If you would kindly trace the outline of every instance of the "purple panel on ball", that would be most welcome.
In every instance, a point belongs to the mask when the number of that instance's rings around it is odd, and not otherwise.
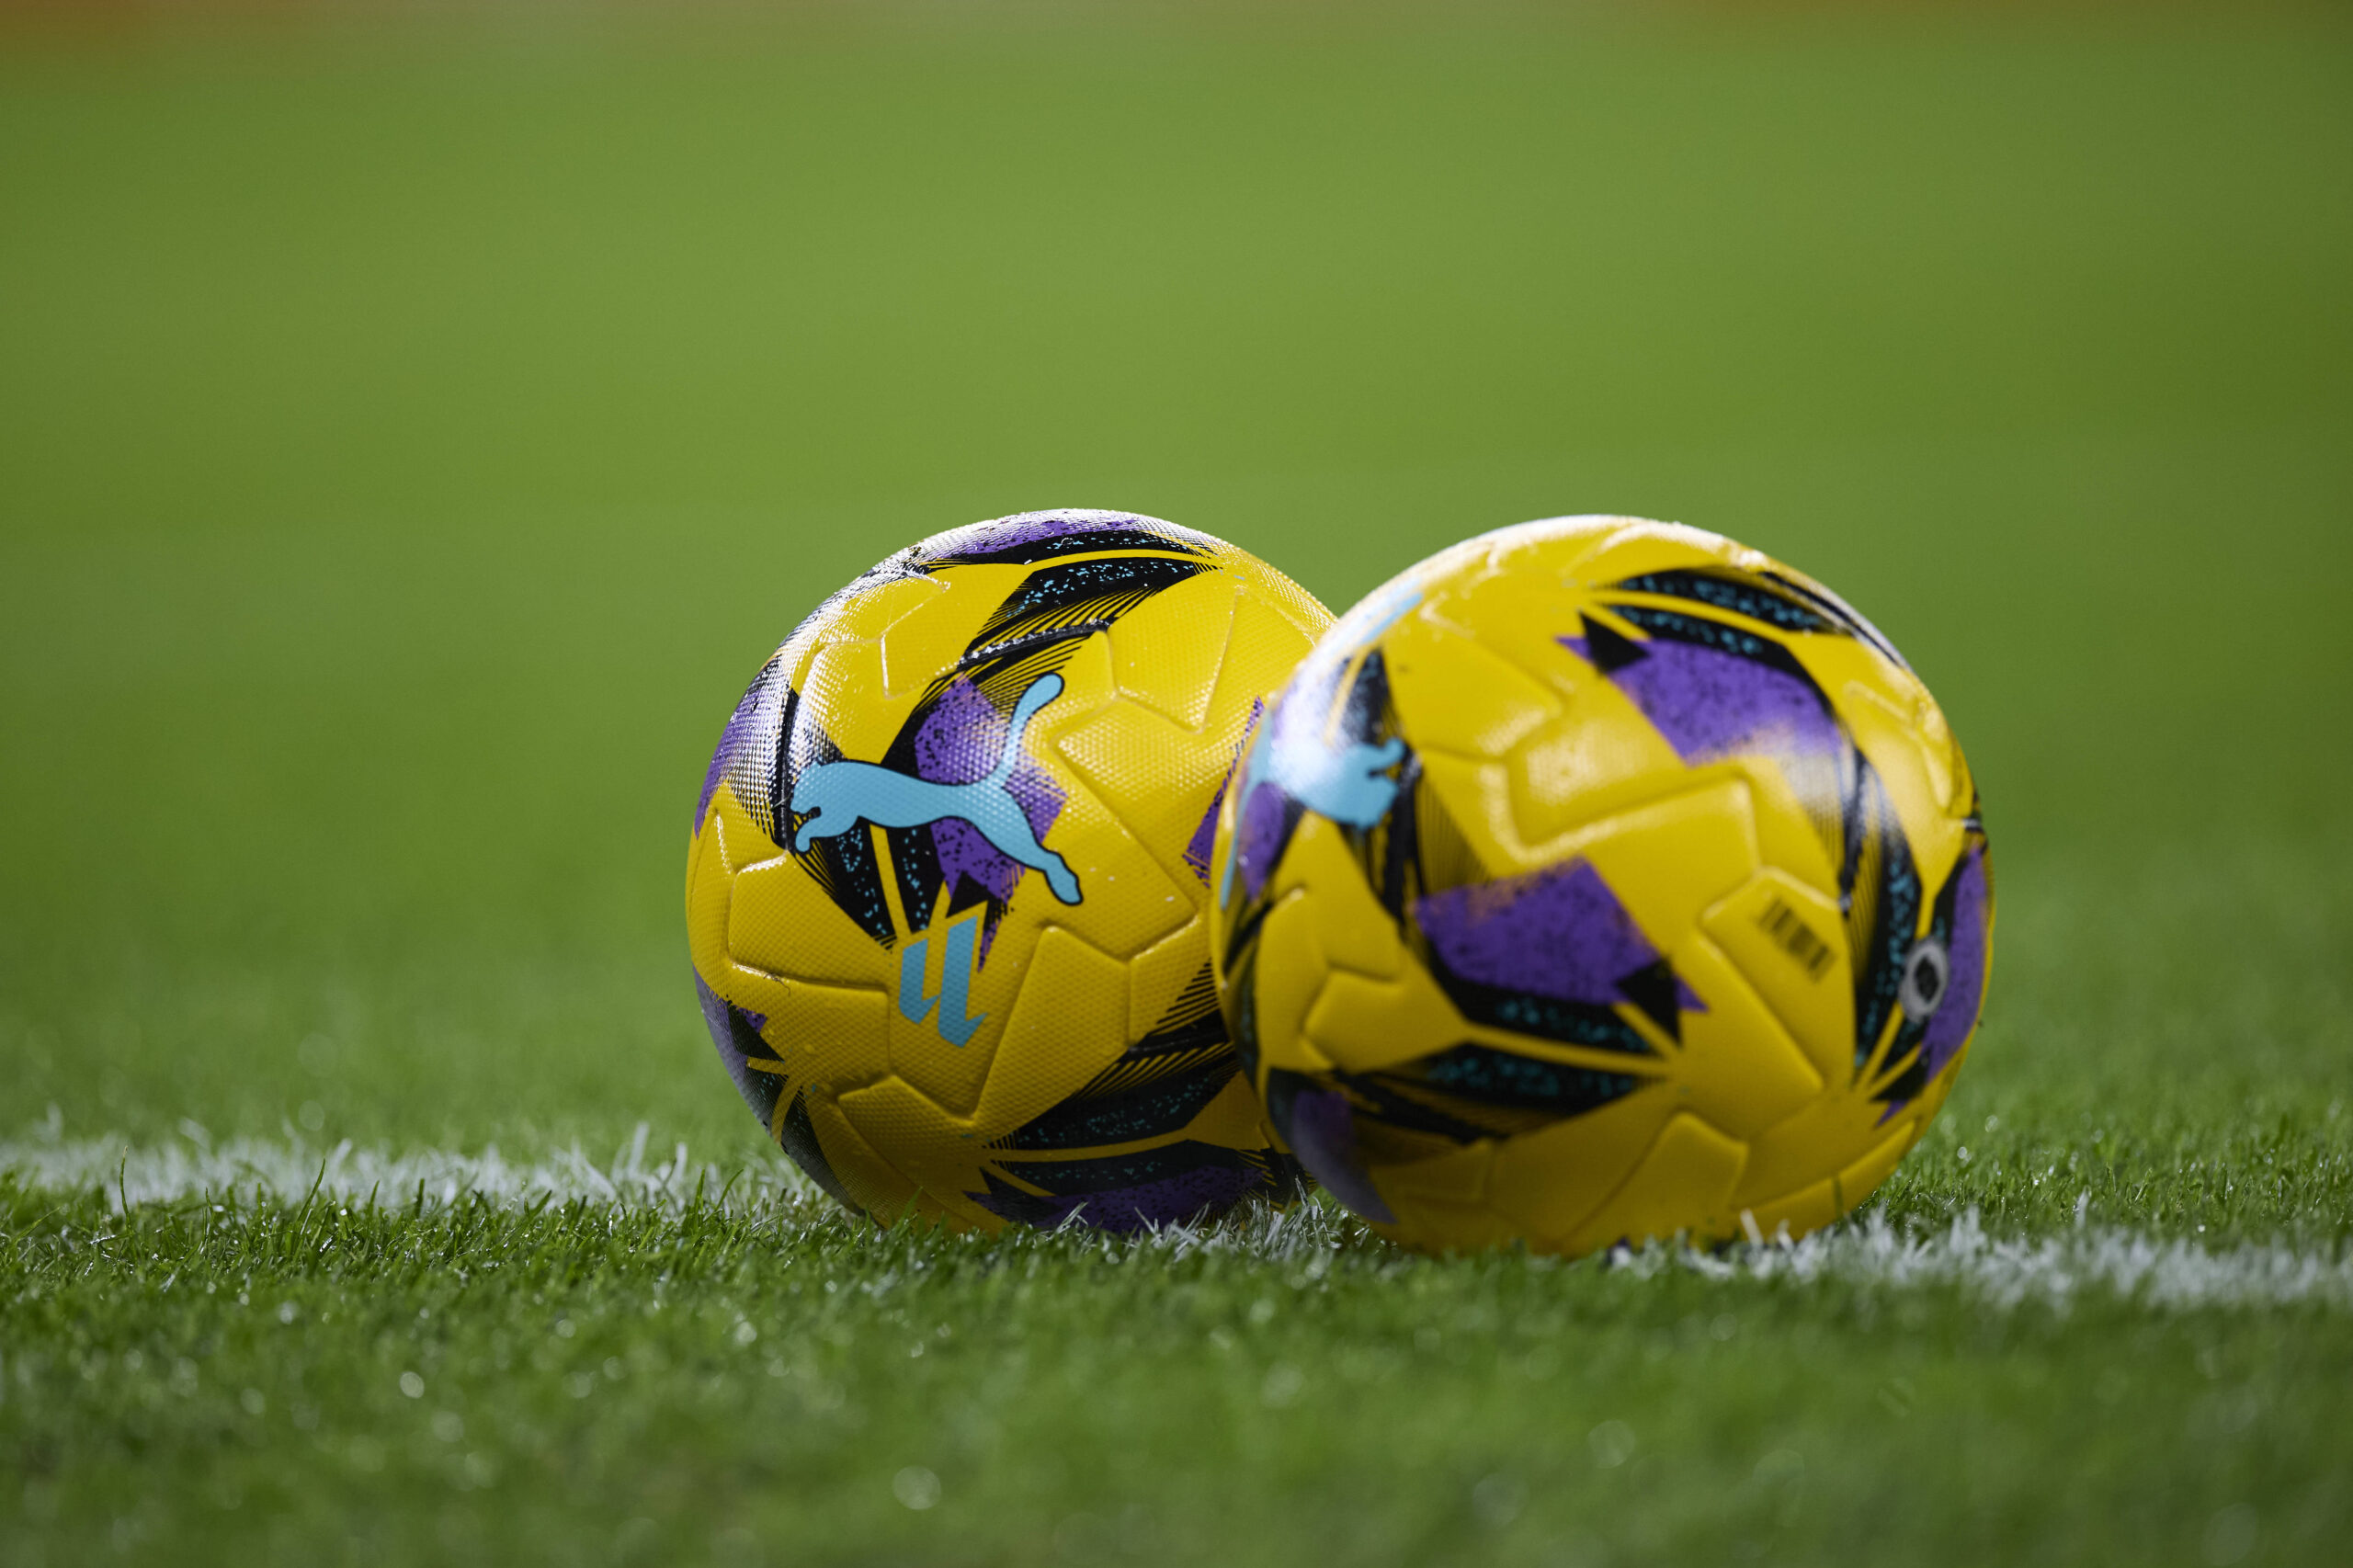
[[[1244,801],[1237,827],[1234,853],[1247,898],[1256,899],[1271,873],[1283,847],[1283,832],[1290,807],[1289,797],[1275,784],[1259,782]]]
[[[1161,520],[1126,512],[1068,508],[1017,514],[968,525],[936,535],[915,547],[913,553],[925,562],[964,557],[983,557],[1076,534],[1105,530],[1117,530],[1164,537],[1179,548],[1206,541],[1206,538]]]
[[[1449,971],[1466,981],[1566,1002],[1607,1006],[1627,999],[1618,984],[1622,978],[1655,965],[1660,956],[1594,868],[1582,858],[1518,877],[1445,890],[1416,901],[1415,917]]]
[[[913,743],[917,777],[933,782],[955,784],[971,783],[986,777],[998,762],[1007,727],[1006,718],[970,679],[958,678],[942,690],[918,729]]]
[[[1182,858],[1206,886],[1208,882],[1211,858],[1212,854],[1217,814],[1223,797],[1225,785],[1222,784],[1182,853]]]
[[[714,993],[698,971],[694,975],[699,1004],[708,1030],[728,1074],[748,1106],[765,1120],[771,1116],[782,1085],[778,1075],[753,1071],[733,1028],[728,1003]],[[767,1018],[762,1015],[737,1008],[736,1013],[756,1031],[764,1029]],[[764,1060],[768,1059],[767,1043],[760,1041]]]
[[[1295,1095],[1290,1103],[1289,1141],[1301,1162],[1315,1178],[1359,1216],[1378,1222],[1393,1223],[1396,1217],[1381,1198],[1357,1154],[1352,1109],[1345,1095],[1337,1091],[1303,1089]]]
[[[1067,798],[1066,793],[1046,770],[1025,756],[1008,778],[1005,787],[1021,809],[1034,836],[1040,841],[1056,820]]]
[[[700,1007],[707,1028],[722,1057],[730,1062],[731,1074],[734,1069],[733,1064],[741,1061],[741,1053],[734,1049],[728,1014],[728,1006],[708,984],[698,971],[693,974]]]
[[[999,762],[1008,732],[1008,720],[971,681],[959,678],[943,690],[915,733],[914,744],[916,775],[928,781],[949,784],[970,783],[988,776]],[[944,887],[952,892],[961,877],[968,877],[996,902],[1010,899],[1026,868],[996,849],[975,827],[958,818],[945,818],[930,825]],[[1025,755],[1005,784],[1040,842],[1057,818],[1067,796],[1049,774]]]
[[[699,799],[692,832],[699,833],[721,778],[752,734],[762,698],[764,682],[756,682],[742,699],[727,722],[710,763]]]
[[[1641,656],[1608,671],[1608,678],[1630,697],[1685,762],[1695,764],[1741,753],[1833,755],[1841,741],[1836,726],[1814,687],[1798,676],[1747,658],[1688,642],[1655,638],[1641,645]],[[1594,662],[1585,638],[1563,637],[1558,640],[1580,657]]]
[[[1927,1077],[1932,1078],[1952,1061],[1974,1027],[1982,1005],[1988,959],[1987,887],[1983,851],[1972,847],[1960,865],[1948,951],[1949,973],[1948,986],[1925,1030],[1921,1050]]]
[[[1035,542],[1109,526],[1147,524],[1148,519],[1126,513],[1065,509],[1018,514],[973,525],[959,531],[958,549],[995,549]]]
[[[1010,899],[1024,868],[995,848],[980,832],[960,819],[949,818],[932,824],[930,829],[940,872],[941,887],[952,893],[961,879],[968,878],[990,898],[1001,903]]]
[[[1233,787],[1233,776],[1241,756],[1264,712],[1264,699],[1255,699],[1228,767],[1181,857],[1206,886],[1209,882],[1217,819],[1227,790]]]

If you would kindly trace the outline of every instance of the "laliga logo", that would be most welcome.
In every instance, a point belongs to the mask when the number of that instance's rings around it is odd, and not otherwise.
[[[1059,674],[1047,673],[1022,692],[1012,713],[1001,756],[990,774],[980,779],[956,785],[927,780],[870,763],[844,759],[819,765],[801,775],[791,794],[791,811],[804,817],[794,837],[793,850],[804,853],[817,838],[839,836],[863,821],[883,828],[912,828],[950,819],[965,821],[1007,858],[1043,873],[1057,899],[1069,905],[1083,901],[1078,880],[1063,857],[1041,846],[1009,784],[1027,726],[1038,711],[1061,695],[1064,686]],[[941,992],[935,996],[923,994],[928,938],[916,938],[903,952],[899,1003],[902,1014],[914,1022],[923,1022],[936,1000],[941,1005],[937,1028],[952,1045],[963,1046],[986,1016],[967,1016],[978,921],[957,924],[947,933]]]

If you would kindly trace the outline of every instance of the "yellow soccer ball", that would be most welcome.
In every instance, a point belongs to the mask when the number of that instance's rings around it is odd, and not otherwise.
[[[1396,577],[1340,619],[1269,708],[1220,814],[1212,937],[1229,1025],[1276,1131],[1311,1174],[1388,1237],[1429,1251],[1511,1244],[1567,1254],[1680,1235],[1697,1243],[1805,1233],[1862,1202],[1915,1142],[1949,1092],[1981,1011],[1994,908],[1985,840],[1970,770],[1934,699],[1886,639],[1828,589],[1759,553],[1700,530],[1621,517],[1535,522],[1473,539]]]
[[[1271,1142],[1217,1011],[1208,947],[1208,878],[1215,810],[1253,715],[1331,621],[1323,606],[1262,561],[1210,536],[1130,513],[1067,510],[1017,515],[943,533],[886,559],[813,612],[761,670],[727,723],[703,785],[688,859],[687,908],[692,960],[710,1034],[743,1096],[800,1167],[848,1208],[889,1221],[909,1214],[971,1227],[1082,1221],[1120,1231],[1219,1212],[1249,1193],[1290,1194],[1297,1169]]]

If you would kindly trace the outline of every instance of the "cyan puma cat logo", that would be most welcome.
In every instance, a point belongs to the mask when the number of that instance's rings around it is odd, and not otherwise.
[[[1287,701],[1277,701],[1268,728],[1253,751],[1236,800],[1245,809],[1260,783],[1271,783],[1304,807],[1330,820],[1369,831],[1392,810],[1400,786],[1387,772],[1403,761],[1408,749],[1404,740],[1393,736],[1377,744],[1349,740],[1335,747],[1326,744],[1318,728],[1324,715],[1308,709],[1326,702],[1349,662],[1370,648],[1423,599],[1422,587],[1411,578],[1403,578],[1367,597],[1329,630],[1286,689]],[[1220,876],[1218,894],[1221,906],[1229,903],[1243,836],[1233,833]]]
[[[1406,749],[1404,740],[1393,737],[1377,745],[1349,741],[1336,751],[1302,747],[1292,749],[1275,758],[1268,771],[1276,782],[1309,809],[1334,821],[1369,829],[1385,816],[1394,802],[1399,785],[1386,772],[1403,759]]]
[[[1394,736],[1378,745],[1351,742],[1332,752],[1314,740],[1284,744],[1284,737],[1270,733],[1254,755],[1240,799],[1245,802],[1259,782],[1271,782],[1308,809],[1333,821],[1368,830],[1379,823],[1393,806],[1400,784],[1386,773],[1405,756],[1406,742]],[[1233,879],[1242,836],[1238,832],[1231,839],[1218,890],[1221,905],[1230,902]]]
[[[1312,811],[1334,821],[1369,830],[1389,812],[1394,801],[1399,784],[1385,774],[1404,757],[1406,744],[1394,736],[1376,745],[1352,740],[1334,748],[1323,744],[1319,734],[1293,732],[1288,723],[1280,723],[1269,741],[1254,757],[1253,778],[1267,778]],[[1318,653],[1344,663],[1369,648],[1421,602],[1422,593],[1416,582],[1398,581],[1369,597],[1331,630]]]
[[[1061,676],[1051,672],[1040,676],[1017,699],[999,762],[985,778],[954,785],[923,779],[870,763],[843,759],[808,768],[796,781],[790,804],[802,817],[792,848],[804,853],[815,838],[839,836],[862,821],[885,828],[912,828],[951,818],[968,823],[1006,858],[1042,872],[1055,896],[1067,905],[1082,902],[1080,882],[1063,858],[1040,846],[1024,812],[1007,786],[1020,760],[1022,737],[1029,720],[1064,689]]]

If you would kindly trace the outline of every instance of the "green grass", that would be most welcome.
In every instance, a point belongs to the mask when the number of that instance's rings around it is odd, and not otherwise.
[[[78,42],[0,37],[0,1562],[2328,1562],[2353,1536],[2353,1312],[2340,1283],[2353,1240],[2353,30],[2330,14],[1783,15],[1199,15],[1118,22],[1086,13],[312,28]],[[1336,606],[1464,532],[1563,510],[1674,516],[1743,537],[1829,579],[1897,638],[1952,714],[1984,788],[2003,900],[1988,1021],[1949,1109],[1872,1210],[1944,1258],[1969,1215],[2003,1246],[2170,1246],[2225,1271],[2283,1256],[2340,1284],[2187,1299],[2097,1281],[2010,1301],[1999,1262],[1938,1278],[1398,1257],[1322,1209],[1182,1246],[862,1232],[780,1187],[694,1015],[676,906],[690,795],[728,706],[770,645],[831,586],[908,539],[978,517],[1065,503],[1151,510],[1254,547]],[[137,1163],[242,1141],[292,1170],[335,1148],[608,1159],[641,1122],[737,1184],[728,1200],[391,1200],[289,1176],[241,1193],[132,1192]],[[939,1488],[925,1510],[893,1492],[911,1469]]]
[[[872,1231],[790,1201],[664,1215],[647,1210],[149,1205],[132,1210],[9,1191],[15,1356],[8,1402],[28,1525],[71,1562],[105,1544],[165,1557],[205,1540],[290,1561],[1188,1561],[1532,1562],[1718,1558],[2195,1562],[2209,1537],[2253,1530],[2272,1560],[2323,1560],[2347,1523],[2342,1391],[2353,1363],[2343,1308],[2169,1312],[2101,1296],[2002,1312],[1953,1291],[1711,1279],[1513,1257],[1430,1264],[1358,1239],[1179,1254],[1063,1234],[988,1241]]]

